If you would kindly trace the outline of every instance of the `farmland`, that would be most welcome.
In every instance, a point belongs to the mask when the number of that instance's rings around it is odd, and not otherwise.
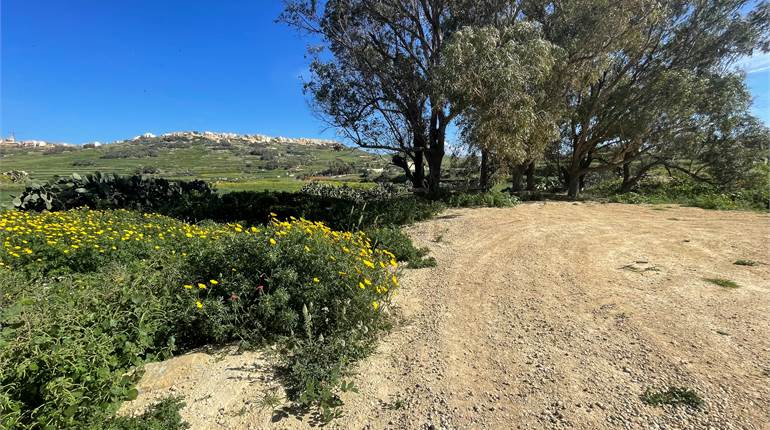
[[[174,179],[200,179],[210,182],[223,192],[264,190],[297,191],[311,178],[342,183],[359,183],[370,171],[372,178],[378,176],[387,163],[381,156],[351,148],[286,142],[247,143],[234,137],[225,141],[213,141],[203,136],[194,137],[152,138],[125,141],[97,147],[35,148],[0,147],[0,171],[26,171],[31,181],[44,182],[56,175],[67,176],[73,173],[84,174],[98,171],[128,175],[137,173]],[[0,181],[0,204],[8,204],[14,194],[23,189],[24,183],[12,183]]]

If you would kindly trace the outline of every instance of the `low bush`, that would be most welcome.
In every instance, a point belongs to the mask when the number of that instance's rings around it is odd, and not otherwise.
[[[505,192],[496,191],[474,193],[470,192],[459,192],[447,194],[441,198],[449,207],[495,207],[500,208],[513,206],[521,202],[517,197]]]
[[[119,148],[111,149],[100,157],[103,159],[115,159],[138,158],[157,157],[159,152],[158,149],[152,146],[136,145],[124,146]]]
[[[107,430],[183,430],[189,428],[189,424],[182,420],[178,412],[185,405],[180,398],[170,397],[162,400],[151,407],[141,415],[137,417],[116,417],[108,421],[106,427]]]
[[[734,262],[735,265],[746,266],[756,266],[760,264],[757,261],[745,259],[739,259]]]
[[[207,204],[214,195],[212,188],[205,181],[172,181],[161,178],[153,178],[140,175],[125,176],[97,173],[86,175],[74,174],[68,177],[57,177],[44,184],[34,184],[27,187],[13,202],[15,208],[23,210],[65,210],[84,206],[101,209],[119,209],[123,208],[149,211],[180,212],[199,203]]]
[[[10,171],[6,171],[0,174],[0,182],[5,182],[2,180],[7,180],[7,182],[16,183],[22,183],[26,182],[29,178],[29,173],[25,171],[17,170],[12,170]]]
[[[175,181],[138,175],[129,176],[96,173],[88,175],[56,178],[45,184],[34,184],[26,188],[14,201],[15,208],[22,210],[64,210],[85,206],[98,209],[127,209],[156,212],[188,221],[212,220],[219,222],[241,222],[247,224],[265,224],[273,212],[280,217],[302,217],[326,222],[333,229],[358,230],[363,226],[369,227],[403,225],[430,218],[445,208],[443,203],[405,194],[397,187],[387,185],[369,189],[317,184],[310,184],[301,192],[236,192],[219,195],[204,181]]]
[[[270,217],[269,213],[276,213],[280,217],[303,217],[307,219],[324,221],[333,229],[358,230],[364,226],[370,227],[404,225],[431,218],[445,208],[442,202],[433,201],[411,195],[399,196],[387,199],[368,201],[358,201],[354,199],[312,195],[307,193],[273,192],[234,192],[222,195],[215,204],[209,205],[201,210],[201,207],[191,207],[186,213],[196,219],[211,219],[222,222],[242,221],[248,223],[263,223]]]
[[[713,185],[688,178],[666,178],[652,177],[640,182],[638,186],[632,191],[624,193],[618,193],[621,181],[617,180],[606,181],[586,191],[585,196],[589,198],[593,197],[606,198],[613,202],[637,204],[641,203],[660,204],[679,204],[707,209],[716,209],[729,210],[738,209],[767,210],[770,203],[770,195],[768,189],[768,178],[758,173],[756,183],[746,184],[746,188],[734,190],[722,190]]]
[[[432,267],[436,265],[436,260],[432,257],[425,258],[429,251],[427,248],[416,248],[410,238],[402,231],[396,227],[385,227],[367,230],[367,235],[371,238],[373,246],[377,248],[387,249],[394,254],[395,258],[399,261],[407,262],[409,268],[413,268]]]
[[[109,420],[121,402],[138,395],[133,387],[141,373],[140,364],[204,345],[240,342],[243,346],[278,345],[290,395],[304,406],[317,405],[328,413],[339,402],[336,391],[350,388],[343,378],[348,363],[368,353],[379,331],[387,326],[386,308],[397,284],[395,255],[375,247],[365,234],[335,231],[321,223],[295,219],[280,221],[274,218],[265,226],[247,228],[239,224],[189,224],[160,215],[84,209],[38,213],[7,211],[0,216],[0,282],[4,287],[0,302],[0,426],[7,428],[61,428]]]
[[[351,187],[346,184],[340,186],[326,183],[316,182],[311,182],[302,187],[300,192],[308,195],[317,197],[341,199],[350,200],[358,203],[387,200],[392,199],[396,197],[408,195],[408,191],[405,187],[388,183],[382,183],[370,188],[357,188]]]

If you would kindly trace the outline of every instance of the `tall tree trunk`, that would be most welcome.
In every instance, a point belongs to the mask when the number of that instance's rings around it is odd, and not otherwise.
[[[439,151],[438,148],[432,148],[427,157],[429,170],[428,179],[428,192],[435,195],[440,191],[441,171],[441,165],[445,154],[444,153],[443,146]]]
[[[633,178],[631,174],[631,162],[634,158],[632,152],[627,152],[624,156],[624,162],[622,166],[622,173],[623,181],[620,188],[620,192],[624,193],[629,192],[632,188],[638,182],[638,178]],[[640,170],[639,175],[643,175],[643,171]]]
[[[511,192],[518,192],[522,190],[523,166],[520,164],[514,164],[511,169],[512,170],[511,177]]]
[[[485,149],[481,149],[481,156],[480,175],[479,186],[481,190],[487,191],[489,188],[489,165],[488,167],[489,162],[488,157],[489,159],[488,153]]]
[[[576,198],[581,190],[581,187],[585,173],[582,166],[586,163],[579,158],[574,158],[574,156],[569,166],[565,170],[565,177],[567,184],[568,193],[567,194],[569,198],[574,199]]]
[[[630,164],[631,163],[627,162],[623,164],[622,169],[623,180],[620,188],[620,192],[623,193],[630,191],[633,185],[631,178]]]
[[[568,192],[567,194],[569,198],[574,199],[578,197],[579,191],[579,187],[580,183],[579,179],[579,175],[575,174],[570,174],[568,178]]]
[[[530,161],[526,169],[526,191],[535,191],[535,161]]]
[[[415,189],[420,190],[425,188],[425,179],[424,160],[423,151],[419,150],[416,150],[414,160],[414,172],[412,176],[413,180],[412,181]]]
[[[429,169],[428,184],[428,190],[430,194],[435,195],[439,193],[440,189],[442,161],[445,155],[445,145],[446,125],[445,118],[441,110],[437,109],[432,112],[431,116],[429,132],[429,149],[426,155]]]

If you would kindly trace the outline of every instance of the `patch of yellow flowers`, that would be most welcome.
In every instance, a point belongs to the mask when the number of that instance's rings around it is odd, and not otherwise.
[[[396,270],[398,266],[394,255],[386,250],[373,249],[370,239],[362,232],[334,231],[323,223],[291,217],[287,220],[280,220],[272,213],[268,228],[246,227],[238,223],[197,225],[187,223],[158,214],[142,214],[125,210],[101,210],[75,209],[69,211],[36,213],[11,210],[0,212],[0,268],[40,262],[59,257],[76,258],[86,253],[107,255],[131,248],[167,255],[185,256],[192,248],[208,241],[214,242],[233,235],[259,235],[272,247],[280,247],[282,239],[291,234],[307,236],[301,248],[306,253],[313,253],[313,246],[334,246],[356,264],[346,271],[340,271],[335,275],[348,280],[350,287],[372,291],[377,299],[371,302],[375,311],[398,285]],[[185,289],[203,290],[209,287],[202,281],[183,285]],[[325,277],[318,275],[308,280],[309,287],[321,283]],[[217,286],[219,281],[209,280],[211,286]],[[204,305],[196,300],[196,307],[200,309]],[[329,259],[336,262],[336,257],[330,253]]]
[[[32,258],[38,261],[59,253],[64,255],[89,251],[98,254],[108,254],[133,246],[140,245],[154,250],[169,249],[174,254],[192,239],[215,241],[235,231],[237,224],[201,226],[186,223],[156,214],[140,214],[123,210],[105,211],[80,209],[66,211],[37,213],[16,211],[4,211],[0,213],[0,239],[2,246],[0,253],[0,266],[12,264],[15,260],[23,257]]]

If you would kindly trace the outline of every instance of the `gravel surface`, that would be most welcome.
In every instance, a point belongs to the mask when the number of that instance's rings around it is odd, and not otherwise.
[[[393,309],[398,325],[382,341],[376,353],[359,364],[356,379],[361,394],[345,395],[344,416],[330,424],[330,428],[519,429],[770,429],[770,251],[770,217],[759,213],[718,211],[662,206],[550,202],[526,204],[514,208],[449,210],[436,219],[407,228],[418,245],[430,247],[439,267],[406,271]],[[214,354],[196,353],[149,365],[140,385],[140,399],[124,404],[123,413],[136,413],[158,398],[171,394],[185,395],[187,407],[181,412],[194,429],[295,428],[313,426],[316,417],[277,414],[258,405],[268,389],[280,389],[262,352],[238,354],[227,350]],[[672,386],[692,389],[705,401],[700,410],[684,406],[649,406],[639,398],[646,389],[662,390]],[[710,284],[703,278],[726,278],[741,285],[733,289]],[[734,265],[739,258],[761,262],[756,266]]]

